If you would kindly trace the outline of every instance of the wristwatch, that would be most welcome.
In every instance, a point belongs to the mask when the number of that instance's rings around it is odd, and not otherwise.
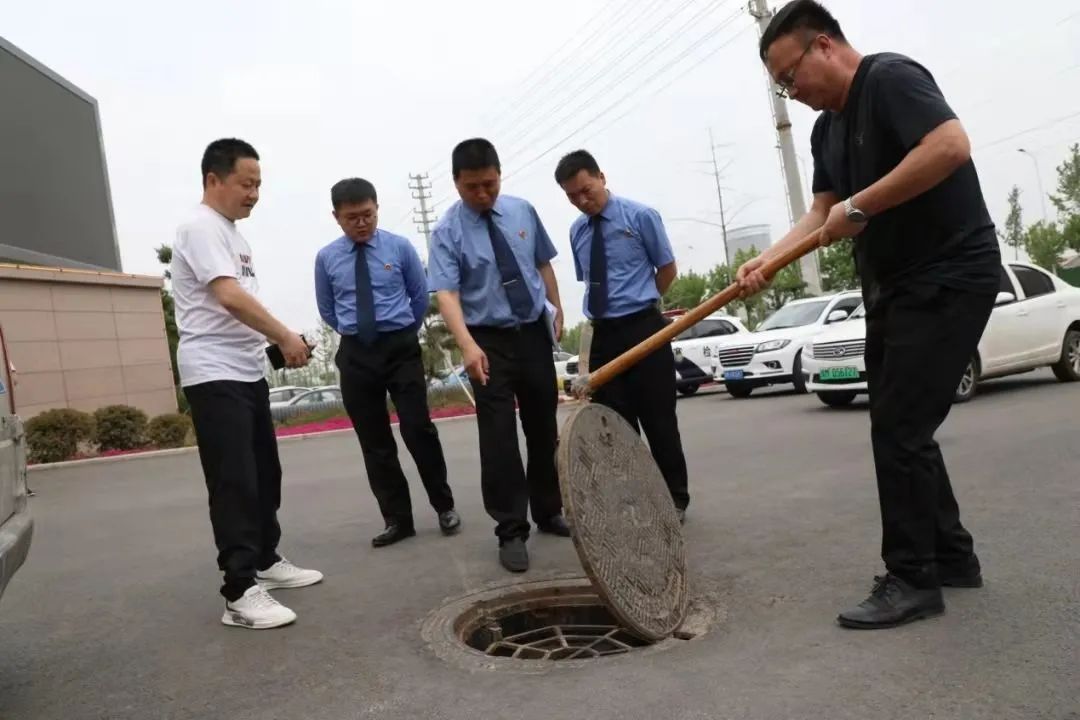
[[[869,218],[865,213],[854,206],[851,196],[843,201],[843,205],[847,219],[858,224],[865,224]]]

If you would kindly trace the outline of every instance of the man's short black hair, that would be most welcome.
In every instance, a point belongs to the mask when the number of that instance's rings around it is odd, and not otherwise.
[[[565,155],[559,162],[555,171],[555,180],[560,185],[576,176],[579,172],[584,171],[595,177],[600,175],[600,169],[596,160],[588,151],[578,150]]]
[[[201,165],[203,187],[205,187],[207,175],[212,173],[223,180],[235,170],[235,166],[238,160],[248,158],[258,161],[260,158],[254,147],[245,141],[233,138],[226,138],[212,141],[204,152]]]
[[[766,60],[769,47],[781,37],[800,31],[811,31],[815,34],[824,34],[836,40],[846,43],[846,39],[837,20],[824,6],[814,0],[794,0],[779,10],[774,16],[760,39],[759,51],[762,62]]]
[[[358,204],[369,200],[377,204],[377,194],[374,185],[365,179],[357,178],[348,178],[338,182],[331,188],[331,199],[334,210],[338,212],[344,204]]]
[[[484,138],[472,138],[459,143],[452,152],[452,173],[454,180],[458,179],[461,171],[468,170],[475,171],[493,167],[501,174],[501,166],[499,157],[493,144]]]

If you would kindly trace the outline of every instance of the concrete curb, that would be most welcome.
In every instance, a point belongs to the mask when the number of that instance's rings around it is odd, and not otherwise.
[[[80,466],[138,459],[155,458],[184,454],[198,451],[196,446],[189,447],[141,452],[107,457],[88,458],[77,460],[31,465],[27,467],[28,472],[32,472]],[[333,430],[278,437],[278,444],[294,441],[326,437],[343,434],[351,434],[355,431],[351,428]],[[475,414],[466,414],[452,417],[433,419],[433,423],[439,423],[456,421],[468,418],[475,418]]]

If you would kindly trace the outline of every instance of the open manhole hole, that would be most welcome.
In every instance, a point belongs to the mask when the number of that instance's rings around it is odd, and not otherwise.
[[[572,603],[562,604],[552,597],[547,605],[526,601],[519,605],[502,608],[499,614],[483,610],[463,619],[460,637],[469,647],[495,657],[507,657],[522,660],[544,660],[551,661],[588,659],[620,654],[651,644],[620,626],[609,610],[596,597],[594,604],[587,604],[588,598],[578,598]]]
[[[634,653],[675,647],[706,632],[714,619],[715,613],[693,603],[685,622],[672,636],[656,642],[643,638],[618,621],[585,578],[528,582],[489,589],[451,601],[428,617],[421,632],[434,650],[444,658],[492,668],[540,669],[555,663],[563,665]]]

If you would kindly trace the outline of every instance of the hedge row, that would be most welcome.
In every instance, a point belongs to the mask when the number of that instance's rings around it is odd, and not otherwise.
[[[91,414],[72,409],[55,409],[44,412],[28,420],[25,426],[30,463],[58,462],[73,459],[84,445],[94,445],[98,451],[130,450],[144,448],[176,448],[191,444],[191,422],[189,416],[178,414],[166,414],[151,419],[140,409],[123,405],[114,405],[101,408]]]

